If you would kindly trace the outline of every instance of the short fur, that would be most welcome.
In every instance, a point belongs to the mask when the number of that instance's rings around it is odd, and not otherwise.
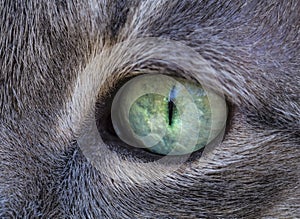
[[[217,0],[190,1],[186,0],[100,1],[93,0],[75,1],[12,1],[0,0],[0,218],[31,218],[35,217],[54,218],[293,218],[300,217],[300,65],[300,1],[296,0],[239,0],[235,1]],[[93,108],[98,97],[107,94],[114,85],[132,72],[154,73],[163,67],[176,72],[179,66],[185,77],[205,81],[212,87],[223,92],[232,106],[226,135],[221,143],[214,148],[213,155],[207,160],[197,158],[184,165],[180,169],[153,182],[138,182],[130,175],[131,171],[151,177],[151,172],[168,168],[160,165],[146,166],[133,157],[127,159],[114,152],[106,153],[99,169],[95,168],[84,155],[77,142],[89,112]],[[197,53],[200,61],[196,63],[191,61],[189,49]],[[125,172],[131,181],[123,182],[122,177]],[[173,43],[183,45],[175,48]]]

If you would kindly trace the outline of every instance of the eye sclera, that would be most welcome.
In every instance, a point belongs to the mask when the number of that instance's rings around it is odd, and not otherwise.
[[[202,148],[214,139],[224,128],[226,122],[227,112],[227,108],[225,100],[214,92],[203,87],[190,82],[186,80],[159,74],[143,75],[133,78],[120,88],[113,101],[111,110],[111,114],[113,126],[119,138],[129,145],[140,148],[145,148],[155,153],[166,155],[181,155],[191,153]],[[159,129],[154,132],[146,136],[137,135],[132,128],[130,122],[130,117],[129,112],[139,98],[150,93],[167,97],[175,87],[177,91],[176,97],[173,101],[179,113],[182,125],[178,133],[178,137],[179,142],[173,143],[172,147],[162,152],[163,147],[154,146],[165,138],[166,129]],[[208,98],[209,111],[211,115],[209,125],[205,124],[203,127],[199,114],[203,113],[195,103],[195,97],[205,102],[205,98]],[[150,123],[160,127],[164,120],[159,114],[154,118],[150,118]],[[200,139],[200,128],[205,129],[206,134],[204,138]],[[208,116],[208,112],[204,108],[205,116]],[[193,94],[192,90],[197,91],[197,95]],[[202,139],[201,145],[197,145]],[[200,91],[201,98],[198,96]]]

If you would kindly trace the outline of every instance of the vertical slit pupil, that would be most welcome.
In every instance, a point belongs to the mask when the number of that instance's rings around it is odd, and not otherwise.
[[[168,116],[169,126],[173,125],[172,124],[172,121],[174,109],[174,99],[176,98],[176,94],[177,94],[175,85],[174,85],[171,90],[169,94],[168,101]]]
[[[174,105],[173,101],[169,101],[168,104],[168,112],[169,122],[169,126],[173,125],[172,124],[173,111]]]

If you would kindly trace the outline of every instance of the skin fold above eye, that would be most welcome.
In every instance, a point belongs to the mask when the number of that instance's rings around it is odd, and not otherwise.
[[[112,106],[111,115],[113,125],[118,136],[126,143],[134,147],[145,148],[154,153],[165,155],[179,155],[191,153],[204,147],[219,134],[226,124],[227,110],[226,103],[224,99],[212,91],[204,88],[199,84],[192,83],[185,79],[175,78],[165,75],[157,74],[155,75],[142,75],[132,79],[120,88],[115,97]]]

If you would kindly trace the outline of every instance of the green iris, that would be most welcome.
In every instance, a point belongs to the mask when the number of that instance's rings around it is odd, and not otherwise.
[[[112,106],[112,119],[113,125],[120,139],[132,146],[144,148],[154,153],[165,155],[181,155],[191,153],[204,147],[219,134],[224,127],[226,120],[227,110],[225,100],[213,92],[205,90],[201,85],[183,79],[171,77],[163,75],[142,75],[132,79],[123,86],[118,92],[115,97]],[[216,106],[219,109],[213,109],[212,106]]]

